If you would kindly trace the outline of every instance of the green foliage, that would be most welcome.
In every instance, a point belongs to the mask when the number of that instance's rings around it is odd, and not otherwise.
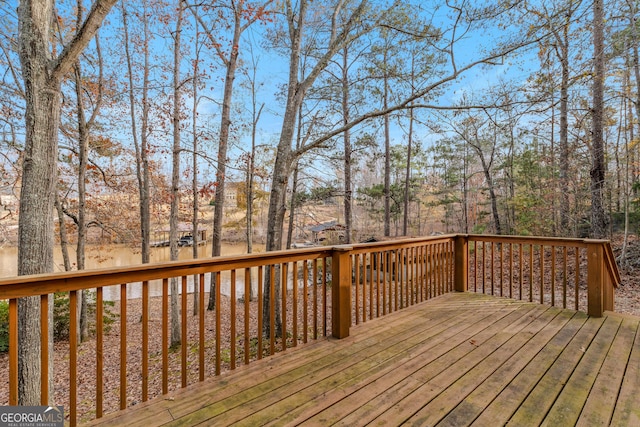
[[[338,190],[336,186],[332,184],[325,185],[327,186],[316,187],[312,188],[309,192],[301,191],[296,192],[294,202],[294,206],[301,206],[309,202],[315,202],[330,203],[334,201],[333,198],[338,194]]]
[[[624,231],[625,225],[625,216],[624,212],[613,212],[611,220],[613,230],[620,232]],[[634,211],[629,213],[629,231],[636,233],[640,232],[640,212]]]
[[[59,340],[67,339],[69,335],[70,316],[69,309],[69,297],[67,293],[63,292],[58,292],[54,294],[54,325],[53,327],[54,339]]]
[[[0,353],[4,353],[8,351],[9,347],[9,305],[8,301],[4,300],[0,302]]]
[[[67,292],[59,292],[54,294],[54,318],[53,331],[55,340],[63,340],[68,339],[69,335],[70,318],[69,307],[69,297]],[[8,352],[9,344],[9,305],[8,301],[0,301],[0,353]],[[104,331],[108,332],[118,316],[118,314],[109,309],[114,306],[114,302],[110,301],[104,301],[105,310],[103,312]],[[89,302],[87,309],[87,318],[94,321],[89,324],[89,332],[95,333],[95,315],[96,311],[95,294],[89,291],[85,291],[88,292],[87,299]]]
[[[55,340],[64,340],[69,338],[70,325],[69,296],[67,292],[59,292],[54,294],[54,322],[53,331]],[[86,291],[86,299],[88,303],[86,312],[89,323],[88,330],[91,334],[95,334],[95,320],[96,308],[95,293],[90,291]],[[103,318],[104,332],[109,332],[112,325],[119,315],[110,309],[116,304],[112,301],[103,301]]]

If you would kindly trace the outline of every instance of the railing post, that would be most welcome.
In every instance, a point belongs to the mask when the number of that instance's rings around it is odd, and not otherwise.
[[[454,257],[455,261],[454,270],[454,288],[456,292],[466,292],[468,289],[468,235],[456,235],[454,243]]]
[[[604,299],[605,274],[604,263],[604,251],[601,241],[593,240],[586,240],[587,248],[587,299],[588,305],[587,310],[587,314],[594,317],[601,317],[603,313]]]
[[[351,323],[351,282],[352,278],[351,271],[351,256],[352,246],[337,246],[333,248],[332,261],[332,337],[340,339],[345,338],[349,336],[349,330]]]

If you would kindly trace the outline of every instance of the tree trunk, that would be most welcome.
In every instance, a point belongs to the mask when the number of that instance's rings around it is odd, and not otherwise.
[[[135,106],[134,79],[132,57],[130,52],[127,13],[124,2],[122,4],[122,12],[124,47],[127,64],[127,74],[129,86],[127,89],[129,98],[130,110],[131,129],[136,158],[136,176],[138,185],[140,220],[141,246],[141,263],[150,263],[150,197],[149,182],[150,176],[147,155],[147,138],[149,110],[148,94],[149,82],[149,42],[150,38],[146,6],[146,0],[143,3],[142,21],[143,25],[143,53],[142,108],[140,138],[138,137],[137,124],[137,115]]]
[[[75,64],[75,84],[77,103],[78,139],[78,225],[78,236],[76,254],[77,270],[85,270],[85,251],[87,235],[86,204],[86,175],[88,166],[89,134],[102,105],[103,85],[103,64],[99,40],[96,36],[96,48],[98,60],[99,77],[97,98],[92,112],[88,120],[85,115],[83,97],[83,82],[81,62],[77,60]],[[86,340],[88,334],[87,315],[87,292],[83,290],[78,292],[79,303],[78,308],[78,331],[81,342]],[[78,0],[77,9],[77,28],[81,29],[82,19],[82,3]]]
[[[602,0],[594,0],[593,9],[593,33],[594,55],[593,95],[592,118],[592,159],[591,174],[591,213],[592,227],[591,232],[593,238],[605,238],[607,233],[607,219],[604,207],[604,195],[605,173],[603,125],[604,127],[604,89],[605,67],[604,38],[604,16]]]
[[[560,97],[560,140],[559,142],[560,148],[560,227],[561,233],[565,236],[569,234],[569,217],[570,213],[569,186],[569,153],[568,130],[568,110],[569,96],[568,92],[569,86],[569,48],[568,50],[569,37],[568,32],[569,24],[567,21],[563,28],[563,36],[560,45],[561,78]]]
[[[85,252],[87,228],[86,225],[86,174],[88,163],[88,130],[86,120],[84,113],[84,104],[82,98],[82,74],[80,61],[76,61],[75,70],[75,84],[77,103],[78,135],[78,216],[77,231],[76,262],[78,270],[85,270]],[[87,332],[86,317],[86,295],[84,291],[79,291],[79,299],[80,303],[78,306],[79,313],[77,326],[80,338],[80,341],[85,341]],[[78,15],[80,19],[80,11]]]
[[[69,245],[68,236],[65,223],[65,216],[63,207],[60,201],[59,195],[56,193],[54,202],[55,208],[57,212],[57,216],[59,225],[59,234],[61,250],[65,271],[71,271],[71,263],[68,248]]]
[[[195,55],[193,65],[192,120],[192,130],[193,146],[192,165],[193,169],[192,186],[193,203],[192,210],[192,224],[193,238],[192,255],[194,259],[198,258],[199,238],[199,232],[198,228],[199,216],[198,172],[199,172],[198,163],[199,147],[197,123],[198,92],[199,78],[199,67],[200,53],[198,33],[198,23],[196,20]],[[193,303],[192,310],[194,316],[198,315],[200,299],[201,298],[197,273],[193,278]]]
[[[219,143],[218,148],[217,162],[216,183],[212,239],[212,257],[221,256],[221,248],[225,195],[225,189],[227,154],[231,123],[231,112],[235,77],[239,50],[240,38],[243,30],[241,20],[241,10],[234,10],[234,32],[229,57],[225,62],[226,70],[222,106]],[[215,274],[211,276],[208,310],[215,310],[215,305],[216,286],[215,279]],[[235,295],[230,297],[235,299]]]
[[[391,213],[391,169],[390,160],[391,152],[390,143],[390,121],[389,114],[385,114],[384,119],[385,158],[384,173],[384,236],[389,237],[391,233],[390,231]],[[383,110],[388,110],[389,84],[386,66],[388,61],[387,54],[388,52],[385,48],[384,57],[384,66],[385,64],[384,77],[383,104]]]
[[[292,144],[296,126],[296,116],[298,112],[306,91],[315,81],[328,64],[330,60],[348,41],[347,35],[350,31],[349,27],[338,34],[336,27],[337,19],[332,20],[333,25],[329,44],[326,51],[318,60],[311,71],[303,80],[299,82],[299,73],[302,36],[309,0],[298,2],[297,12],[289,1],[285,2],[285,11],[287,18],[289,41],[289,73],[286,103],[281,133],[277,148],[272,181],[267,224],[266,251],[273,251],[282,248],[282,239],[284,219],[286,210],[286,196],[289,174],[294,161],[300,156],[301,152],[292,152]],[[269,319],[269,303],[272,297],[268,280],[264,282],[264,305],[263,314],[265,319]],[[275,325],[271,325],[269,321],[264,322],[263,333],[268,336],[272,326],[281,331],[281,311],[277,307]],[[368,1],[362,0],[354,10],[349,20],[349,24],[354,24],[364,11]],[[333,18],[339,14],[342,2],[334,12]],[[280,292],[276,282],[275,293]],[[308,150],[311,145],[306,145],[304,149]]]
[[[344,244],[351,244],[353,224],[352,177],[352,147],[350,130],[346,130],[343,135],[344,155],[344,207],[345,229],[345,235]],[[342,103],[343,125],[349,124],[350,119],[350,88],[348,60],[349,56],[349,50],[347,46],[343,47],[342,75]]]
[[[172,174],[170,216],[170,230],[169,234],[170,244],[170,259],[173,261],[178,260],[178,227],[180,195],[179,191],[180,177],[180,163],[181,145],[180,130],[181,84],[180,80],[181,48],[181,37],[183,13],[183,2],[180,0],[174,38],[173,95],[173,131]],[[180,315],[180,309],[178,301],[179,287],[177,278],[171,278],[171,346],[174,347],[180,344],[181,340]]]
[[[404,205],[403,228],[403,236],[408,236],[409,232],[409,209],[411,173],[412,140],[413,138],[414,114],[414,110],[410,108],[409,113],[410,114],[409,121],[409,127],[407,145],[407,163],[405,171]]]
[[[631,29],[631,43],[633,63],[633,67],[636,89],[635,99],[632,100],[635,107],[638,126],[638,132],[640,135],[640,58],[639,45],[640,43],[637,30],[636,7],[636,3],[633,1],[628,1],[630,8],[630,19],[629,26]],[[638,180],[637,163],[633,158],[631,162],[632,170],[632,180],[631,187],[633,192],[636,193],[635,184]],[[631,156],[634,157],[637,150],[635,147],[631,152]],[[634,123],[633,119],[631,119],[631,123]]]
[[[51,272],[53,268],[54,229],[52,219],[57,177],[57,148],[60,117],[61,81],[84,48],[96,32],[115,0],[96,1],[83,25],[83,29],[63,50],[58,58],[51,58],[50,39],[50,26],[53,16],[53,0],[43,0],[34,2],[20,2],[18,8],[19,30],[18,40],[20,61],[24,81],[26,106],[25,113],[25,142],[21,189],[18,240],[18,275],[25,275]],[[40,405],[40,327],[39,323],[40,309],[39,297],[30,297],[18,300],[19,320],[19,332],[18,400],[21,405]],[[53,384],[49,380],[50,390]],[[51,391],[48,396],[53,399]]]
[[[291,193],[289,203],[289,218],[287,230],[286,249],[290,249],[292,244],[294,228],[296,217],[296,201],[298,185],[299,173],[299,162],[293,169],[291,189]]]

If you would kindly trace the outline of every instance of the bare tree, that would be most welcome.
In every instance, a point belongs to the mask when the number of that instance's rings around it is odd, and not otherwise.
[[[140,218],[141,252],[142,263],[150,263],[150,230],[151,226],[150,203],[150,175],[148,155],[149,104],[150,42],[150,34],[147,9],[147,0],[143,0],[142,5],[143,11],[141,15],[143,26],[143,31],[141,36],[142,42],[143,63],[142,68],[143,72],[141,88],[142,110],[140,117],[140,134],[138,134],[138,115],[136,110],[133,60],[129,38],[128,15],[124,0],[121,1],[124,48],[126,59],[127,69],[129,108],[132,138],[135,150],[136,166],[136,177],[138,185]]]
[[[602,0],[594,0],[593,7],[593,38],[594,52],[593,77],[592,132],[592,155],[591,178],[591,233],[593,238],[604,238],[607,234],[607,219],[604,207],[605,169],[604,148],[604,95],[605,66],[604,37],[604,8]]]
[[[50,39],[54,5],[54,0],[22,1],[18,5],[19,34],[18,41],[26,101],[25,124],[26,132],[20,203],[18,263],[18,275],[52,272],[53,268],[53,224],[51,217],[53,211],[57,172],[57,147],[60,116],[61,84],[65,76],[72,68],[77,58],[95,34],[116,0],[96,0],[77,34],[56,57],[51,57]],[[39,325],[40,297],[30,297],[19,300],[19,404],[24,405],[36,405],[40,403],[39,391],[41,371],[39,356],[40,352]]]
[[[234,86],[240,49],[241,36],[252,24],[259,20],[264,19],[267,7],[271,4],[273,0],[268,0],[257,6],[248,4],[243,1],[237,2],[231,1],[219,9],[229,9],[232,26],[232,37],[225,50],[222,44],[217,38],[216,23],[207,25],[200,13],[194,7],[192,11],[197,20],[201,24],[215,51],[217,56],[225,66],[224,90],[222,104],[220,131],[218,146],[216,177],[216,190],[214,200],[214,212],[212,242],[212,256],[219,256],[221,252],[223,211],[225,198],[225,188],[228,146],[231,127],[231,114]],[[215,275],[211,276],[208,310],[215,310],[216,285]]]
[[[173,134],[172,165],[171,194],[170,212],[169,223],[170,257],[172,261],[178,260],[179,251],[178,242],[178,229],[180,194],[180,156],[182,151],[180,130],[181,122],[181,112],[182,84],[180,76],[181,52],[181,41],[184,7],[184,2],[179,0],[178,13],[174,35],[173,92],[173,110],[172,114]],[[171,346],[178,346],[181,340],[180,319],[180,309],[178,303],[179,286],[177,278],[171,278]]]
[[[338,51],[356,37],[353,32],[368,5],[368,1],[361,1],[352,12],[347,22],[339,31],[338,17],[348,1],[342,0],[336,2],[331,19],[330,35],[324,52],[320,56],[314,66],[303,80],[299,81],[299,71],[303,36],[308,18],[307,14],[311,2],[307,0],[300,1],[296,6],[288,0],[284,4],[289,39],[289,74],[283,123],[278,144],[272,182],[268,216],[266,250],[270,251],[282,249],[283,226],[286,208],[286,193],[291,167],[303,151],[308,151],[309,147],[303,147],[294,152],[292,145],[296,128],[297,116],[305,94]],[[272,297],[269,283],[265,280],[264,289],[264,311],[265,319],[269,319],[269,302]],[[262,332],[268,337],[272,326],[280,331],[281,317],[280,310],[276,310],[275,326],[266,321]],[[275,289],[276,297],[280,292],[276,283]]]

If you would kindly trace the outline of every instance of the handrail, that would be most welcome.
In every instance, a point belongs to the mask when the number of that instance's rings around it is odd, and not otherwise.
[[[619,268],[615,260],[615,257],[610,243],[606,242],[604,246],[605,248],[605,261],[608,273],[614,287],[618,288],[621,283],[621,278]]]
[[[331,255],[331,247],[297,249],[293,251],[286,250],[252,254],[221,256],[213,258],[200,258],[192,260],[143,264],[134,266],[120,267],[112,267],[96,269],[21,276],[0,279],[0,299],[8,299],[42,295],[47,293],[89,289],[100,287],[119,285],[123,283],[130,283],[207,273],[211,273],[243,268],[263,266],[285,262],[289,262],[318,259]]]

